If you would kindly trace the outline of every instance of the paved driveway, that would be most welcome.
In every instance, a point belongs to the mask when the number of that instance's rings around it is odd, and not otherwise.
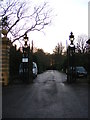
[[[51,70],[50,70],[41,74],[40,73],[36,79],[35,79],[33,84],[26,85],[24,84],[19,84],[6,87],[3,88],[3,111],[3,118],[88,118],[88,85],[84,83],[79,83],[67,84],[66,81],[66,75],[57,71]]]

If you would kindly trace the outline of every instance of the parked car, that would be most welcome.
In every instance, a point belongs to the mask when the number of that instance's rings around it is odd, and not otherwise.
[[[34,61],[33,63],[33,76],[34,78],[37,77],[38,69],[37,70],[37,65]]]
[[[27,74],[28,72],[28,66],[26,65],[28,65],[27,63],[24,67],[22,62],[19,67],[19,75],[22,79],[23,75],[23,73]],[[34,61],[33,63],[33,69],[32,70],[34,79],[36,76],[37,78],[38,68],[37,70],[37,65]]]
[[[79,77],[87,77],[87,72],[83,66],[77,66],[76,69],[76,76]]]
[[[87,77],[87,72],[83,66],[78,66],[74,67],[68,67],[70,68],[66,70],[66,74],[74,74],[72,75],[77,78],[80,77],[78,78],[83,77]],[[73,72],[72,73],[72,71],[73,71]]]

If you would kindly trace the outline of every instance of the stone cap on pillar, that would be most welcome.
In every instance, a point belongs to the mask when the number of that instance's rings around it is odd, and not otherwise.
[[[8,37],[7,36],[8,31],[4,29],[3,28],[2,33],[4,36],[3,38],[2,36],[2,44],[5,44],[10,45],[10,41]]]
[[[8,31],[4,29],[2,29],[2,34],[5,36],[7,36]]]

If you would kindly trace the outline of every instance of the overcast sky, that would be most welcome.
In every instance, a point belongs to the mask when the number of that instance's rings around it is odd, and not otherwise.
[[[65,45],[66,47],[66,40],[67,40],[69,44],[69,36],[71,31],[72,31],[75,37],[76,40],[77,38],[77,36],[81,34],[85,34],[88,35],[88,0],[48,0],[48,1],[50,5],[50,7],[54,9],[54,14],[56,14],[57,15],[52,22],[52,25],[49,26],[44,29],[44,34],[41,32],[34,32],[29,35],[29,41],[34,40],[34,46],[40,48],[44,49],[45,52],[49,52],[52,53],[54,49],[58,42],[62,42],[64,47]],[[44,1],[42,0],[32,0],[37,3],[41,1]]]
[[[52,53],[54,49],[58,42],[62,42],[63,46],[67,47],[66,46],[66,39],[69,44],[69,36],[71,31],[72,31],[75,37],[75,41],[76,40],[78,35],[83,34],[89,35],[88,34],[88,4],[89,0],[31,0],[36,4],[40,4],[40,3],[45,1],[49,2],[50,8],[54,9],[53,10],[53,14],[55,14],[56,15],[52,21],[52,24],[50,26],[44,27],[46,28],[42,31],[44,32],[32,32],[28,34],[29,39],[30,43],[33,39],[34,43],[34,46],[38,48],[42,48],[45,52],[49,52]]]

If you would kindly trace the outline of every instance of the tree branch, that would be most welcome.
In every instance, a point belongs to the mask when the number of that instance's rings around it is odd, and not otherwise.
[[[7,19],[8,27],[7,25],[8,29],[8,33],[10,32],[13,36],[14,38],[12,42],[12,43],[16,41],[17,40],[21,39],[26,33],[37,30],[38,31],[42,31],[40,30],[45,29],[43,28],[51,23],[50,14],[50,9],[48,9],[48,4],[46,2],[42,5],[33,7],[34,8],[30,7],[32,8],[31,11],[29,6],[28,5],[29,9],[26,7],[26,3],[24,2],[18,2],[18,0],[12,0],[12,2],[9,1],[7,5],[7,8],[2,7],[3,11],[2,13],[3,17],[6,16],[8,16],[8,21]],[[23,30],[24,32],[24,33],[19,31]]]

